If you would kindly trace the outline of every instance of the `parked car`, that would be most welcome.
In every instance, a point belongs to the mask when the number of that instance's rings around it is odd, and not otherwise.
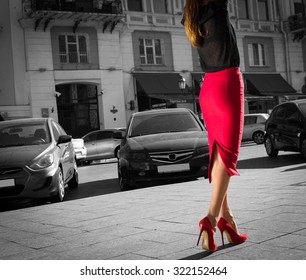
[[[253,140],[256,144],[260,144],[264,143],[265,125],[266,120],[268,119],[269,115],[264,113],[254,113],[252,114],[245,114],[244,119],[244,126],[242,140],[244,141]]]
[[[88,163],[94,160],[97,160],[113,158],[118,158],[118,153],[120,146],[120,140],[113,137],[113,136],[116,131],[120,131],[125,132],[125,128],[120,128],[116,129],[107,129],[94,131],[89,133],[82,137],[87,151],[86,157],[81,161]]]
[[[299,100],[291,101],[280,104],[274,107],[270,116],[266,123],[265,146],[268,156],[273,157],[277,157],[279,150],[286,151],[293,151],[300,152],[306,159],[306,99]]]
[[[0,122],[0,199],[31,198],[39,198],[48,197],[55,201],[63,201],[66,187],[74,188],[78,187],[78,173],[75,154],[71,141],[71,136],[66,134],[62,127],[55,121],[50,118],[31,118],[27,119],[23,119],[4,121]]]
[[[85,159],[87,154],[87,150],[84,144],[84,139],[81,138],[71,139],[76,156],[77,164],[80,165],[82,161],[83,160]]]
[[[188,109],[181,108],[177,109],[164,109],[147,111],[134,113],[131,117],[127,128],[127,132],[124,137],[121,132],[116,132],[115,137],[122,139],[119,153],[118,168],[118,177],[121,190],[126,190],[134,186],[141,186],[146,183],[148,183],[177,178],[197,178],[203,176],[207,178],[209,155],[207,133],[203,125],[195,115]]]

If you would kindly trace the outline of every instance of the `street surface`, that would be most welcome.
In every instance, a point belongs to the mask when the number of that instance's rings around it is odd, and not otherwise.
[[[174,259],[196,260],[201,259],[286,259],[306,259],[306,162],[300,154],[280,152],[279,157],[271,159],[267,157],[264,146],[251,143],[243,143],[238,164],[238,169],[241,175],[232,178],[229,192],[230,202],[240,230],[249,234],[248,242],[238,246],[232,246],[227,243],[223,249],[219,232],[215,235],[219,250],[212,254],[203,251],[196,243],[198,235],[198,222],[206,213],[209,204],[211,188],[207,180],[200,178],[198,180],[172,183],[120,192],[117,177],[117,162],[95,164],[79,168],[80,185],[77,190],[67,190],[65,202],[52,204],[42,201],[7,204],[1,202],[0,211],[0,259],[83,259],[120,259],[124,260],[161,259],[165,260]]]

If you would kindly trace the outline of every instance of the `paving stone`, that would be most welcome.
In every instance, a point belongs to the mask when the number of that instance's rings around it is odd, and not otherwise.
[[[0,259],[82,260],[144,260],[148,259],[169,260],[181,259],[188,260],[306,260],[306,187],[305,162],[295,153],[290,154],[282,153],[275,159],[270,159],[266,156],[263,145],[242,146],[238,167],[241,176],[232,177],[228,195],[240,232],[249,234],[249,239],[245,243],[235,246],[230,245],[227,240],[223,248],[219,231],[214,237],[219,249],[214,254],[202,250],[201,246],[195,246],[199,231],[198,222],[206,215],[211,195],[211,185],[203,179],[137,189],[125,192],[120,192],[72,200],[54,204],[47,204],[9,211],[0,212]],[[84,173],[91,168],[83,168]]]

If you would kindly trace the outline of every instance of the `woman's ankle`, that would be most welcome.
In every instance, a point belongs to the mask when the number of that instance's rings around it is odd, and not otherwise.
[[[217,224],[217,217],[212,216],[214,215],[208,214],[207,215],[207,216],[211,224],[213,230],[216,232]]]
[[[221,215],[233,228],[238,234],[238,230],[237,225],[235,221],[234,217],[230,209],[226,209],[221,211]]]

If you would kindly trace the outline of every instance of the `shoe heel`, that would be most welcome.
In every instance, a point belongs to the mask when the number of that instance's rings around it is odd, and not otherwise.
[[[222,244],[224,248],[224,232],[222,231],[220,231],[221,234]]]
[[[214,241],[214,232],[212,228],[211,224],[208,218],[206,217],[199,222],[200,229],[200,233],[197,242],[197,247],[198,245],[202,235],[203,236],[202,247],[205,250],[212,251],[216,251],[217,249],[217,247]]]
[[[199,244],[199,242],[203,232],[203,231],[201,228],[197,242],[197,247]]]

